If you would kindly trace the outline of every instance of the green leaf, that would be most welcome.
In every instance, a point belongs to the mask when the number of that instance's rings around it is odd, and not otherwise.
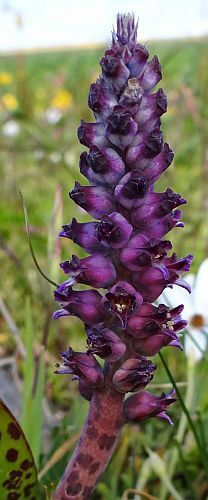
[[[17,499],[22,500],[26,498],[30,500],[36,500],[37,476],[37,472],[34,460],[29,446],[22,429],[13,415],[1,399],[0,401],[0,456],[1,460],[0,471],[0,499],[13,500]]]
[[[30,435],[33,431],[31,424],[31,406],[33,402],[33,397],[32,393],[34,378],[35,370],[35,366],[33,354],[33,349],[35,338],[35,332],[33,319],[32,315],[30,298],[26,296],[25,307],[25,314],[24,312],[25,319],[24,336],[23,340],[25,345],[27,354],[24,360],[23,365],[23,394],[22,413],[21,424],[24,431],[29,442],[31,443],[30,439]]]
[[[44,395],[45,371],[44,346],[36,363],[34,362],[33,349],[35,338],[35,332],[33,324],[33,319],[30,301],[28,297],[26,300],[25,315],[25,326],[24,337],[27,355],[23,363],[24,384],[23,387],[23,406],[21,424],[31,448],[37,466],[38,468],[39,463],[41,443],[42,423],[42,402]]]
[[[43,417],[42,406],[42,402],[44,393],[45,373],[45,365],[44,350],[42,350],[39,360],[38,372],[37,377],[37,383],[36,390],[34,396],[32,408],[31,422],[32,424],[32,432],[30,436],[30,444],[38,468],[39,462],[41,446],[42,421]]]

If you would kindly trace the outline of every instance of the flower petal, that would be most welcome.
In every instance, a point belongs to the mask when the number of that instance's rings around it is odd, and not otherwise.
[[[186,356],[192,359],[192,361],[196,362],[200,360],[203,356],[203,352],[205,351],[207,343],[207,338],[205,334],[200,329],[191,327],[189,326],[188,330],[189,331],[184,333],[184,349]],[[196,341],[196,345],[194,341],[194,339]],[[191,337],[193,337],[193,341],[192,339]],[[197,346],[198,344],[199,348]],[[189,334],[190,331],[190,336]]]
[[[182,304],[184,305],[184,309],[181,315],[183,317],[181,318],[189,319],[194,313],[193,296],[191,295],[183,288],[176,286],[173,285],[173,288],[166,288],[163,292],[161,296],[157,299],[157,303],[161,303],[162,302],[169,306],[174,307],[179,306],[177,305]],[[189,276],[187,275],[186,279]]]
[[[196,278],[194,289],[194,297],[195,313],[200,314],[207,316],[208,314],[208,258],[202,262],[202,263],[199,268]]]

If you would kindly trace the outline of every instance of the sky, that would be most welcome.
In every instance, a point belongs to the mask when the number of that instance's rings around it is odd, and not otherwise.
[[[0,51],[69,45],[79,45],[109,42],[110,32],[115,22],[117,12],[134,12],[139,19],[139,36],[141,40],[189,37],[199,36],[208,34],[208,0],[75,0],[0,0]]]

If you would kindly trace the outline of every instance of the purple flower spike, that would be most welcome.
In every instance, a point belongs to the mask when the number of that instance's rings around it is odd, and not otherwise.
[[[76,353],[71,350],[62,354],[63,366],[58,368],[57,373],[72,373],[78,380],[80,394],[90,402],[89,416],[80,440],[68,466],[63,480],[58,486],[53,500],[70,497],[90,498],[99,476],[108,462],[120,431],[126,421],[140,421],[153,416],[172,421],[166,414],[166,407],[176,400],[172,393],[157,397],[143,390],[153,378],[156,367],[147,357],[157,355],[164,347],[175,347],[182,349],[178,336],[186,326],[186,322],[181,316],[183,304],[171,309],[163,304],[156,306],[152,304],[167,287],[180,286],[190,292],[190,287],[182,275],[189,270],[192,260],[192,254],[182,258],[171,252],[173,246],[166,235],[174,228],[183,228],[182,214],[178,207],[186,203],[183,197],[169,188],[159,193],[155,183],[171,164],[174,156],[168,144],[164,143],[161,128],[161,118],[167,109],[167,99],[162,89],[155,89],[162,76],[160,63],[156,55],[149,61],[148,49],[137,42],[137,23],[132,14],[117,16],[117,31],[112,33],[112,44],[105,52],[100,62],[102,75],[90,86],[88,104],[94,115],[94,122],[81,121],[78,131],[78,141],[89,149],[80,155],[80,171],[89,182],[89,186],[76,183],[70,194],[71,199],[94,219],[80,223],[75,219],[64,225],[60,235],[71,240],[88,254],[81,258],[73,255],[70,261],[61,262],[61,267],[68,277],[55,291],[55,300],[61,303],[61,309],[54,313],[54,319],[63,316],[75,316],[84,323],[86,334],[86,353]],[[105,360],[100,367],[93,355]],[[138,392],[132,396],[124,401],[127,392]],[[71,481],[75,474],[80,480]]]
[[[105,370],[108,380],[116,380],[117,375],[108,368],[108,364],[121,362],[125,354],[124,364],[128,367],[128,360],[136,359],[138,364],[138,356],[152,356],[166,346],[182,347],[176,334],[187,324],[180,318],[180,307],[174,312],[162,305],[157,308],[150,303],[159,297],[165,288],[176,284],[190,290],[182,276],[190,267],[192,255],[179,259],[176,254],[168,255],[172,247],[170,240],[160,239],[174,227],[183,227],[179,206],[187,202],[169,188],[160,193],[155,190],[155,182],[170,165],[173,159],[173,153],[167,143],[164,144],[159,120],[167,109],[167,99],[162,89],[153,90],[161,78],[161,67],[156,55],[149,61],[147,48],[137,42],[137,24],[131,14],[119,15],[117,19],[117,32],[113,32],[111,47],[106,50],[100,62],[102,72],[96,82],[91,84],[88,103],[95,116],[95,123],[82,122],[78,130],[79,141],[90,149],[80,155],[80,170],[90,183],[89,187],[76,182],[70,194],[71,199],[97,220],[80,224],[75,218],[68,224],[64,225],[60,235],[70,239],[90,255],[80,259],[74,255],[70,261],[61,262],[61,268],[70,278],[55,291],[55,300],[61,302],[62,308],[53,314],[55,319],[61,316],[76,316],[85,323],[87,335],[87,355],[96,354],[105,360]],[[107,289],[104,296],[95,290],[73,290],[73,285],[78,284]],[[81,392],[86,392],[82,383]],[[118,365],[116,373],[120,370]]]
[[[153,417],[157,417],[166,420],[170,425],[174,424],[170,418],[166,413],[166,408],[171,404],[177,400],[174,396],[174,390],[166,394],[162,392],[161,396],[157,397],[148,392],[145,391],[129,397],[124,404],[124,412],[126,419],[131,421],[138,422],[147,418]]]

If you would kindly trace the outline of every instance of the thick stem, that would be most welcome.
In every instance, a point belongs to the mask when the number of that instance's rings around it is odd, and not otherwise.
[[[53,497],[54,500],[65,500],[63,499],[80,500],[89,499],[99,477],[104,470],[111,457],[121,430],[125,422],[122,411],[122,407],[123,395],[107,388],[95,391],[90,406],[88,416],[79,441],[70,460],[63,476],[58,485]]]

